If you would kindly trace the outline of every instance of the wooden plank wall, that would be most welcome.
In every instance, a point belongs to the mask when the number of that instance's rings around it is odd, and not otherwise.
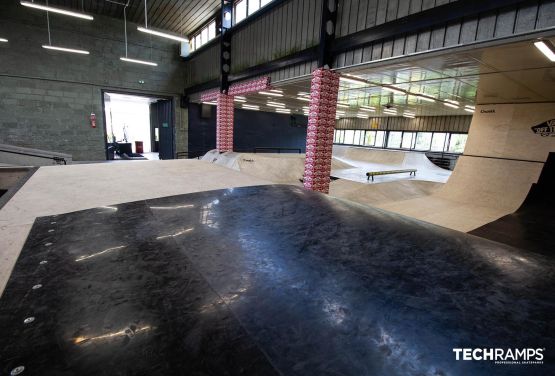
[[[354,129],[377,130],[393,130],[416,131],[456,132],[467,133],[472,119],[472,115],[464,116],[429,116],[417,117],[413,119],[401,117],[386,117],[365,119],[357,118],[343,118],[336,121],[336,129]]]

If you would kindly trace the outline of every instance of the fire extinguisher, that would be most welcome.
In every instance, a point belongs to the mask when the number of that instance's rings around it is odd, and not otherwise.
[[[90,118],[91,127],[94,128],[96,128],[96,117],[95,113],[91,113]]]

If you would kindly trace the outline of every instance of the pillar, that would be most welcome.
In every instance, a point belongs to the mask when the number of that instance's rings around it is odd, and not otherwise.
[[[309,117],[307,131],[306,152],[304,176],[304,188],[311,190],[325,193],[329,193],[333,140],[339,83],[339,74],[328,69],[320,68],[312,72]]]
[[[234,96],[228,95],[222,93],[218,93],[217,100],[217,118],[216,141],[216,147],[219,152],[233,151],[233,135],[234,113]]]

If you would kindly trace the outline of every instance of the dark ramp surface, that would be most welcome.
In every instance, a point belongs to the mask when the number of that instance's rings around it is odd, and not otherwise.
[[[517,211],[478,228],[470,232],[471,234],[504,243],[509,245],[555,256],[555,153],[550,153],[539,178],[537,183],[533,184],[524,202]]]
[[[547,256],[529,252],[291,186],[273,185],[196,193],[99,208],[37,219],[0,301],[0,375],[6,375],[17,366],[25,366],[24,375],[476,375],[554,375],[554,260]],[[486,361],[455,361],[453,347],[546,348],[543,365],[501,365]],[[34,317],[34,322],[24,323],[27,317]]]

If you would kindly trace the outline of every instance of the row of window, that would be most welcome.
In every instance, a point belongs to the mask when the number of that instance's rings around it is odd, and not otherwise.
[[[334,143],[338,144],[355,145],[395,149],[403,149],[421,151],[426,151],[456,153],[463,153],[467,138],[467,134],[459,133],[433,132],[388,131],[362,130],[334,130]]]
[[[233,11],[234,17],[233,24],[237,24],[274,0],[240,0],[235,2]],[[217,32],[216,29],[216,23],[215,19],[211,21],[197,32],[190,39],[190,51],[193,52],[216,37]]]

